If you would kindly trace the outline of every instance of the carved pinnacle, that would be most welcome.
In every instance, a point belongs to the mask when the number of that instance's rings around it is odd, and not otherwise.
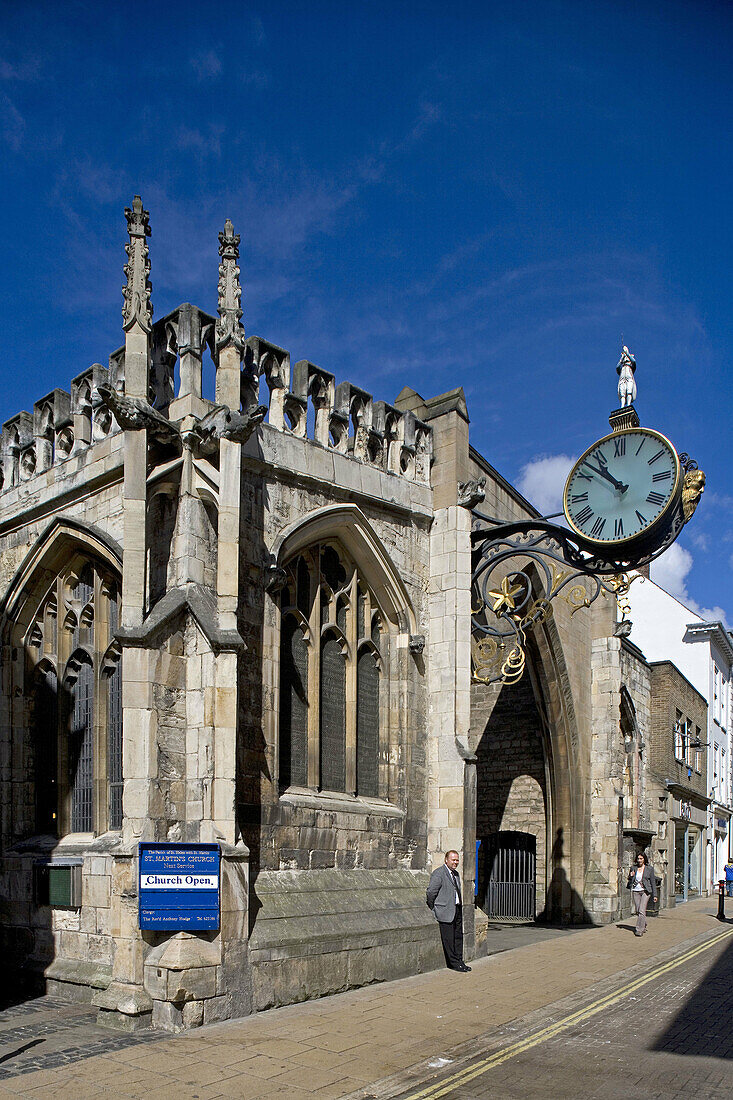
[[[123,309],[123,328],[125,333],[137,322],[146,333],[151,329],[153,310],[150,300],[151,286],[148,276],[150,272],[150,262],[146,238],[152,233],[149,224],[149,212],[143,209],[141,197],[135,195],[131,209],[125,208],[129,238],[129,243],[124,247],[129,260],[124,266],[124,272],[127,278],[127,284],[123,289],[124,302]]]
[[[232,222],[227,218],[224,231],[219,233],[219,252],[221,259],[219,270],[218,297],[218,311],[220,318],[216,325],[216,347],[217,353],[231,343],[243,355],[245,333],[240,321],[242,316],[241,299],[240,270],[238,265],[240,234],[234,234]]]

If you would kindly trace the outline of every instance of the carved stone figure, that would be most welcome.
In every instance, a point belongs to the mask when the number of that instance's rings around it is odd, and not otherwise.
[[[458,505],[468,509],[472,509],[485,500],[485,493],[486,477],[469,480],[463,483],[459,483],[458,490]]]
[[[102,383],[96,388],[102,401],[111,411],[120,427],[124,430],[136,431],[146,429],[153,438],[164,444],[175,443],[180,446],[181,438],[178,428],[142,399],[129,397],[117,393],[109,385]]]
[[[704,471],[697,469],[692,469],[685,473],[682,492],[682,506],[685,523],[688,523],[695,511],[704,490],[706,478]]]
[[[195,425],[192,434],[198,439],[198,449],[201,454],[214,454],[218,448],[221,439],[242,443],[246,442],[267,414],[267,406],[252,406],[243,413],[234,412],[223,404],[214,408]]]
[[[618,391],[620,404],[622,408],[632,405],[637,396],[637,389],[634,377],[636,366],[636,361],[634,356],[627,347],[623,346],[622,353],[616,369],[619,376]]]

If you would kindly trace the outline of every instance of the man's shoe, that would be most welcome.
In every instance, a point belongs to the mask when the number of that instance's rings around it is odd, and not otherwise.
[[[471,972],[472,968],[464,963],[463,963],[457,968],[462,972]]]

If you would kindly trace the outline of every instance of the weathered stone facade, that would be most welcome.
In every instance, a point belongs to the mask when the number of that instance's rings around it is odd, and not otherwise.
[[[467,956],[485,949],[482,866],[475,909],[476,842],[507,833],[529,839],[536,856],[534,912],[554,921],[611,920],[620,913],[624,833],[649,821],[640,732],[625,745],[626,691],[641,731],[649,721],[648,682],[631,671],[610,605],[582,609],[558,599],[531,635],[525,680],[501,691],[470,682],[471,516],[461,485],[483,477],[487,512],[508,519],[534,516],[534,509],[471,446],[463,390],[427,400],[406,387],[390,405],[258,337],[244,336],[236,236],[229,221],[220,237],[218,317],[187,304],[153,322],[147,216],[138,197],[127,214],[129,236],[123,323],[126,345],[79,376],[3,426],[0,513],[2,903],[6,954],[65,996],[91,999],[112,1026],[182,1028],[441,965],[440,937],[423,899],[428,873],[450,847],[463,854]],[[221,847],[223,879],[220,928],[214,935],[139,931],[137,849],[143,841],[215,842]],[[211,353],[216,365],[215,403],[202,393],[202,358]],[[46,883],[62,867],[70,894],[62,899]]]

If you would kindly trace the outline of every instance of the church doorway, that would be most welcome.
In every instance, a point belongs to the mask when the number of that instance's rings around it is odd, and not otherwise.
[[[489,920],[534,921],[536,916],[536,837],[532,834],[513,831],[501,831],[489,836],[486,841],[485,864],[486,887],[485,912]]]
[[[478,843],[478,862],[477,903],[490,920],[529,921],[546,916],[548,888],[552,877],[549,839],[551,834],[550,813],[550,769],[544,721],[537,704],[532,676],[526,672],[519,682],[498,687],[474,685],[472,689],[472,729],[476,747],[476,839]]]

